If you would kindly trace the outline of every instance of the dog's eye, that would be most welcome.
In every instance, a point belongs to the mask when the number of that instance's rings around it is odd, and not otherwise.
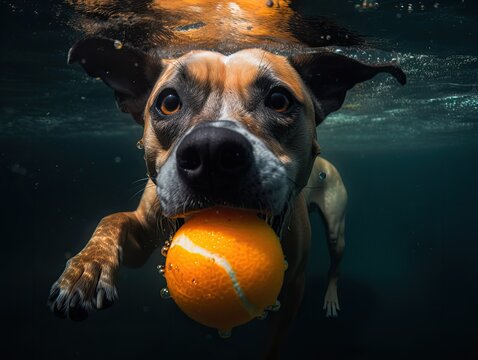
[[[270,92],[266,100],[266,105],[270,108],[278,112],[282,113],[286,112],[290,109],[292,102],[292,97],[289,92],[285,89],[281,88],[273,88]]]
[[[179,97],[176,91],[172,89],[166,89],[161,92],[156,101],[156,107],[157,111],[161,114],[166,116],[171,115],[177,112],[181,109],[181,102]]]

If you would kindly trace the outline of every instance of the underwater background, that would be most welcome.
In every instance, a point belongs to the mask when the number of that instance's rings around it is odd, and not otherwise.
[[[398,61],[408,76],[408,85],[401,87],[384,75],[350,90],[342,109],[328,117],[317,129],[323,156],[338,167],[350,195],[346,223],[346,248],[339,285],[340,315],[335,319],[327,319],[322,308],[328,262],[324,228],[320,216],[312,213],[313,235],[304,299],[283,354],[285,359],[478,359],[477,327],[478,317],[478,69],[478,2],[467,0],[427,1],[379,1],[379,5],[364,9],[361,1],[298,1],[296,6],[302,14],[324,16],[366,37],[381,39],[388,49],[364,54],[345,49],[360,59]],[[135,147],[143,129],[117,110],[110,89],[88,77],[78,67],[65,64],[68,50],[80,35],[65,22],[65,6],[61,1],[1,1],[0,104],[1,278],[1,316],[0,359],[148,359],[189,358],[228,359],[259,358],[268,321],[255,321],[234,329],[231,339],[220,339],[215,331],[195,323],[184,315],[172,301],[160,299],[159,291],[166,284],[155,268],[164,261],[158,250],[141,269],[121,268],[118,282],[119,300],[109,310],[93,313],[87,320],[77,323],[56,318],[46,305],[50,287],[64,269],[65,262],[85,245],[99,220],[110,213],[135,209],[145,178],[144,154]]]

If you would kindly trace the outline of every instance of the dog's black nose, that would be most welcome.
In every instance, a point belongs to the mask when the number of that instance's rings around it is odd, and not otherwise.
[[[248,140],[238,132],[229,129],[205,124],[197,127],[182,140],[176,151],[176,157],[178,173],[185,183],[191,188],[198,191],[203,195],[212,195],[221,196],[229,191],[234,191],[247,175],[253,161],[252,147]]]

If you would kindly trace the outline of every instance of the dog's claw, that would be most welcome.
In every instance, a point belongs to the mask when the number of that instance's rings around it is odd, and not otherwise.
[[[48,300],[49,303],[53,303],[56,299],[58,296],[60,292],[60,290],[56,282],[52,287]]]
[[[63,311],[55,304],[56,305],[53,305],[52,309],[51,309],[54,314],[59,318],[63,319],[67,317],[66,313]]]
[[[324,306],[324,310],[326,310],[326,317],[328,318],[332,317],[334,318],[338,316],[338,310],[340,310],[337,305],[336,303],[327,302]]]
[[[341,310],[339,304],[337,292],[336,282],[334,281],[330,281],[332,282],[329,282],[328,288],[325,296],[323,310],[327,311],[326,312],[326,317],[328,318],[332,317],[334,318],[338,316],[338,311],[340,311]]]
[[[90,312],[96,309],[101,310],[111,306],[117,297],[117,292],[113,282],[117,267],[108,265],[104,262],[98,261],[93,261],[79,257],[75,257],[72,261],[68,261],[66,268],[62,275],[52,286],[48,300],[48,304],[51,311],[61,318],[68,318],[75,321],[79,321],[87,318]]]
[[[100,289],[97,294],[96,301],[96,308],[99,310],[103,308],[104,290],[102,289]]]

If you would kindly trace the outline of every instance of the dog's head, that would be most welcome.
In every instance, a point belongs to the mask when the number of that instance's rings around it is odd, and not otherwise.
[[[257,49],[242,50],[227,56],[219,53],[195,50],[176,59],[161,59],[153,52],[146,53],[127,46],[120,46],[112,40],[100,38],[89,38],[79,42],[70,50],[69,62],[79,62],[89,75],[100,78],[115,91],[118,104],[123,111],[131,113],[136,121],[144,125],[143,139],[148,173],[156,185],[163,216],[178,217],[193,211],[217,205],[247,208],[278,218],[285,213],[289,201],[306,185],[314,160],[318,153],[315,128],[331,112],[340,108],[348,90],[356,84],[370,79],[380,72],[390,72],[400,83],[405,84],[405,74],[394,65],[367,65],[334,53],[322,52],[285,57]]]

